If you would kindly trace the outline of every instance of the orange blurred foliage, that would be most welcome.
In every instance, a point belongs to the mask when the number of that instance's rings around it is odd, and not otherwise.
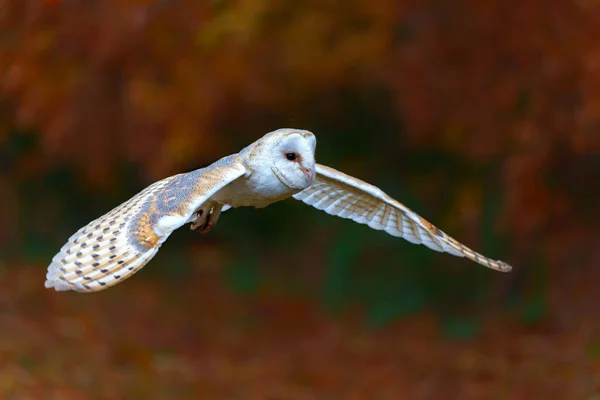
[[[221,398],[240,395],[244,398],[365,398],[377,392],[383,398],[441,398],[455,392],[461,398],[581,398],[600,391],[598,318],[600,161],[600,1],[410,0],[313,0],[278,2],[263,0],[0,0],[0,251],[19,253],[30,237],[65,241],[69,224],[81,224],[82,213],[104,210],[89,193],[110,192],[122,165],[132,166],[145,183],[207,163],[283,125],[312,129],[312,125],[348,129],[358,121],[368,130],[327,141],[330,156],[343,146],[356,147],[353,160],[341,159],[335,167],[387,172],[385,166],[398,165],[391,176],[415,165],[392,190],[405,187],[430,209],[443,208],[436,225],[461,228],[466,243],[477,245],[486,240],[481,231],[499,223],[511,242],[506,254],[496,255],[516,266],[514,273],[494,278],[494,285],[485,286],[474,271],[466,280],[454,279],[447,300],[467,288],[489,291],[463,308],[484,317],[484,330],[478,337],[461,342],[442,337],[436,316],[423,313],[368,333],[352,314],[338,319],[325,317],[315,304],[275,295],[248,301],[224,290],[220,275],[200,269],[231,253],[232,244],[220,247],[209,239],[189,247],[196,277],[159,285],[136,277],[109,295],[78,297],[43,290],[43,267],[3,269],[4,252],[0,258],[0,360],[0,392],[23,398],[88,398],[90,392],[108,398]],[[290,257],[290,249],[268,245],[273,271],[327,281],[325,238],[336,230],[320,226],[299,232],[302,257]],[[528,326],[495,312],[515,292],[534,303],[517,306],[540,320]],[[379,142],[372,119],[388,112],[397,141]],[[348,101],[372,90],[383,96],[355,119]],[[87,197],[79,197],[67,173],[43,186],[58,166],[73,170]],[[403,252],[403,272],[426,270],[420,251],[414,262]],[[434,294],[449,286],[434,264],[430,272],[442,283],[426,287]],[[404,282],[403,290],[431,281],[426,274]],[[412,174],[439,155],[443,162],[413,178]],[[32,135],[37,145],[4,146],[17,135],[25,143]],[[451,257],[441,258],[444,270],[453,273]],[[495,200],[500,206],[491,217],[484,215]],[[495,231],[490,240],[501,242],[502,235]]]

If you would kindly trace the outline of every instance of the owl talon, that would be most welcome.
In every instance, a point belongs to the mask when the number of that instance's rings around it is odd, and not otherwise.
[[[192,230],[203,234],[207,233],[215,227],[219,217],[222,207],[223,206],[219,204],[215,203],[214,204],[204,205],[207,206],[200,209],[196,212],[196,218],[193,222],[190,228]]]
[[[211,230],[216,226],[216,223],[208,223],[202,226],[198,229],[196,231],[201,233],[204,234],[208,233]]]

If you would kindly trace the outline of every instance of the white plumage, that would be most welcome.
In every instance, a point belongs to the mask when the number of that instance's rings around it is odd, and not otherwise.
[[[309,130],[281,129],[268,134],[236,154],[226,157],[205,168],[166,178],[151,185],[129,200],[77,231],[60,250],[48,268],[45,286],[59,291],[66,290],[93,292],[107,288],[129,277],[143,267],[156,253],[162,244],[174,230],[189,222],[194,230],[206,232],[215,226],[221,212],[233,207],[246,206],[263,207],[286,198],[293,197],[329,214],[349,219],[417,244],[423,244],[433,250],[468,258],[489,268],[505,272],[512,268],[502,261],[494,261],[470,249],[449,236],[402,204],[393,199],[376,187],[326,166],[316,164],[314,158],[316,139]]]

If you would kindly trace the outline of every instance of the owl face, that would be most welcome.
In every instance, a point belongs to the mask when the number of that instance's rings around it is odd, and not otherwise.
[[[268,157],[271,171],[283,185],[291,189],[298,190],[302,190],[310,186],[315,176],[315,158],[316,138],[310,131],[283,129],[275,132],[271,146],[264,150],[268,153]]]

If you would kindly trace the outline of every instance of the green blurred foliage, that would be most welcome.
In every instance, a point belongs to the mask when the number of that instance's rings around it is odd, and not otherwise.
[[[598,7],[595,2],[532,2],[513,4],[501,0],[448,2],[410,0],[269,2],[262,0],[208,1],[144,0],[67,1],[0,0],[0,260],[28,259],[47,262],[73,231],[163,176],[207,165],[225,154],[235,152],[268,131],[286,126],[310,129],[318,135],[318,160],[377,185],[466,244],[517,266],[511,275],[500,275],[460,259],[435,253],[288,201],[262,210],[231,210],[224,215],[216,231],[204,238],[184,231],[173,236],[157,256],[155,272],[186,279],[187,269],[210,263],[201,255],[217,249],[211,263],[223,266],[225,279],[237,292],[248,293],[275,288],[322,299],[327,311],[341,312],[359,304],[368,323],[378,327],[429,306],[439,311],[449,336],[461,338],[476,333],[483,317],[510,300],[521,317],[533,324],[547,314],[547,289],[569,275],[591,270],[600,263],[598,217],[600,166],[600,50],[597,45]]]

